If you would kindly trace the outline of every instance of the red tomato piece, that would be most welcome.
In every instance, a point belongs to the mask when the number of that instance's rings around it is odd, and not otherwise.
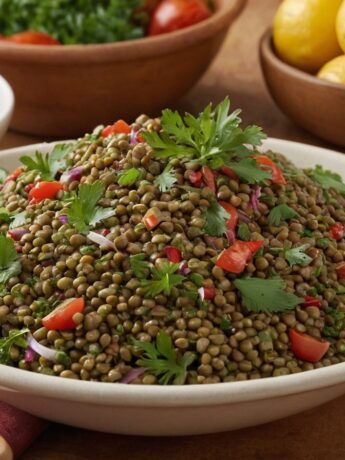
[[[227,222],[227,228],[230,230],[235,230],[236,227],[238,223],[239,217],[239,215],[237,209],[229,203],[223,201],[219,201],[219,203],[230,215],[230,217]]]
[[[155,9],[152,15],[148,33],[150,36],[162,34],[185,28],[202,21],[211,16],[211,12],[208,8],[204,0],[162,0]]]
[[[57,40],[48,34],[40,32],[28,31],[17,33],[10,36],[1,37],[1,40],[7,41],[13,43],[19,44],[42,45],[60,45],[61,43]]]
[[[342,263],[336,268],[336,272],[338,276],[339,279],[344,279],[345,277],[345,262],[343,263]]]
[[[202,181],[202,174],[200,171],[194,172],[196,171],[189,171],[189,175],[188,176],[190,183],[196,187],[201,187]]]
[[[331,237],[337,241],[341,240],[344,236],[344,225],[340,222],[338,222],[336,223],[330,227],[330,233]]]
[[[237,180],[239,179],[237,174],[236,174],[234,170],[227,166],[224,166],[220,168],[220,172],[225,175],[229,177],[230,179]]]
[[[256,251],[264,244],[264,240],[253,241],[247,242],[238,240],[231,246],[227,249],[223,250],[216,262],[216,266],[221,268],[228,272],[238,274],[243,272],[247,264],[252,258]]]
[[[321,299],[316,297],[310,296],[305,296],[303,306],[306,307],[311,306],[315,306],[319,308],[323,308],[322,307]]]
[[[161,221],[161,217],[159,212],[154,209],[150,208],[147,212],[143,218],[143,222],[147,230],[149,231],[153,230],[156,226],[158,226]]]
[[[169,261],[173,263],[178,263],[182,261],[182,254],[180,249],[174,246],[169,246],[165,247],[164,251]]]
[[[6,177],[5,182],[5,183],[10,181],[12,180],[16,180],[23,172],[23,168],[21,167],[17,167],[10,175]]]
[[[290,329],[289,334],[291,345],[291,349],[297,358],[309,362],[314,363],[320,361],[323,356],[325,355],[329,348],[330,344],[328,341],[315,338],[309,335],[300,333],[294,329]]]
[[[216,187],[215,178],[214,174],[210,168],[206,166],[203,166],[202,169],[202,175],[207,187],[209,187],[213,193],[216,193]]]
[[[287,183],[280,168],[274,163],[271,159],[264,155],[257,155],[253,157],[256,160],[257,164],[266,166],[271,170],[271,174],[272,176],[271,181],[275,184],[284,185]]]
[[[37,183],[29,192],[29,197],[34,201],[32,202],[38,203],[46,199],[54,199],[59,191],[63,189],[63,184],[56,182],[51,182],[43,181]]]
[[[102,134],[101,132],[102,137],[107,137],[114,134],[130,134],[131,132],[131,127],[123,120],[118,120],[118,121],[113,124],[114,125],[109,125],[105,128],[103,129]]]
[[[204,299],[208,300],[212,300],[215,297],[216,291],[214,286],[209,286],[211,287],[204,287]]]
[[[72,298],[65,301],[51,312],[51,313],[42,319],[43,326],[50,330],[68,330],[75,329],[77,325],[73,320],[73,316],[77,313],[81,313],[84,311],[85,303],[84,298]]]

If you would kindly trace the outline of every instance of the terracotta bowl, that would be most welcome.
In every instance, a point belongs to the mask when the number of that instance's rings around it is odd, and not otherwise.
[[[345,146],[345,86],[325,81],[284,63],[275,53],[270,29],[263,36],[260,43],[260,55],[263,74],[268,88],[273,99],[283,112],[299,125],[316,136],[337,145]]]
[[[34,135],[49,137],[62,137],[77,136],[88,131],[98,124],[111,123],[120,117],[131,121],[141,113],[148,113],[153,115],[179,98],[192,87],[205,71],[219,50],[229,27],[242,10],[246,0],[216,0],[217,8],[215,14],[203,22],[179,31],[159,36],[130,41],[106,44],[61,46],[52,47],[29,45],[0,44],[0,73],[12,84],[16,97],[16,108],[11,125],[13,129]]]

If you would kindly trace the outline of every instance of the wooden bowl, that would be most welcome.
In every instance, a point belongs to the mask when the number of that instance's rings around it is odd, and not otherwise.
[[[16,130],[34,135],[49,137],[64,137],[77,136],[89,131],[98,124],[108,124],[121,117],[131,122],[140,113],[155,114],[175,101],[188,91],[203,74],[219,50],[229,27],[242,10],[246,0],[217,0],[216,12],[208,19],[198,24],[169,34],[130,41],[106,44],[61,46],[15,45],[4,42],[0,44],[0,72],[12,85],[16,98],[16,107],[11,127]]]
[[[345,146],[345,85],[337,84],[323,80],[293,67],[282,61],[275,53],[272,38],[272,34],[270,30],[263,35],[260,44],[260,55],[263,74],[268,88],[273,99],[283,112],[299,125],[316,136],[337,145]]]

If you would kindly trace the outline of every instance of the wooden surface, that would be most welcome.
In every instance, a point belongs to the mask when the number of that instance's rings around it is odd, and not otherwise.
[[[326,458],[338,460],[345,459],[345,397],[311,411],[271,424],[235,432],[196,437],[176,438],[137,438],[96,433],[53,424],[33,445],[22,457],[22,460],[92,460],[96,459],[137,460],[224,460],[229,458],[235,460],[320,460]],[[246,10],[230,32],[225,45],[212,67],[197,86],[178,104],[178,108],[196,112],[210,101],[218,102],[229,93],[234,107],[242,107],[244,122],[260,124],[270,136],[285,138],[320,145],[326,145],[298,128],[286,119],[275,106],[266,91],[259,68],[257,46],[259,38],[270,23],[279,0],[249,0]],[[38,140],[10,132],[0,145],[0,149],[30,143]]]

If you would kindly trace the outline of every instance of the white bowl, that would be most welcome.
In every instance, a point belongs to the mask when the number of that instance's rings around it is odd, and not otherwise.
[[[51,420],[84,428],[114,433],[142,435],[187,435],[217,432],[257,425],[298,413],[329,401],[345,393],[345,362],[328,367],[292,375],[256,380],[216,384],[181,386],[144,386],[77,381],[42,375],[0,365],[0,399],[38,416]],[[268,148],[283,153],[301,167],[307,167],[320,164],[339,173],[345,178],[345,156],[328,150],[297,143],[275,139],[270,139],[265,142],[264,149]],[[51,148],[51,144],[39,144],[0,152],[0,165],[12,170],[21,155],[35,152],[38,148],[47,151]]]
[[[12,89],[7,81],[0,75],[0,140],[6,132],[8,128],[13,113],[15,98],[14,100],[14,95]]]

